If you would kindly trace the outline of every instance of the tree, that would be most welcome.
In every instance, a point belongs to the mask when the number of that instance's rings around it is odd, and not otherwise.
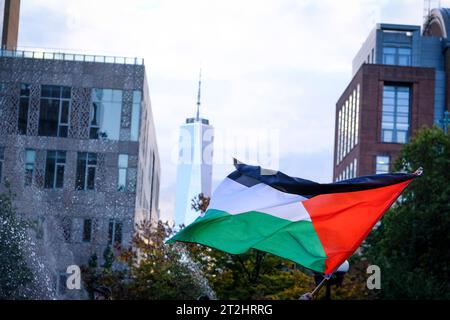
[[[299,271],[295,269],[295,264],[270,254],[256,250],[251,250],[245,254],[237,255],[233,255],[217,250],[194,244],[186,244],[187,249],[192,259],[200,265],[202,270],[219,299],[237,299],[241,300],[256,299],[275,299],[277,293],[295,285],[301,289],[298,290],[305,292],[310,291],[313,287],[312,277],[294,277]],[[299,297],[289,296],[295,299]],[[297,281],[306,279],[308,281]]]
[[[0,300],[5,299],[21,299],[32,298],[32,294],[31,290],[34,279],[32,270],[29,267],[26,258],[26,251],[27,233],[28,227],[25,221],[18,217],[13,204],[13,195],[7,185],[7,192],[0,194]]]
[[[91,294],[94,288],[101,285],[110,287],[113,299],[195,299],[204,294],[207,289],[201,280],[202,276],[197,273],[196,267],[185,252],[183,245],[166,245],[164,241],[174,233],[167,223],[158,222],[154,227],[146,221],[140,224],[132,241],[132,247],[123,249],[117,248],[118,253],[115,257],[114,264],[109,261],[99,268],[97,260],[93,255],[89,266],[85,267],[87,277],[85,277],[86,287]],[[112,256],[109,249],[104,255],[108,260]]]
[[[400,201],[385,215],[379,228],[368,238],[365,249],[365,253],[371,263],[378,265],[381,269],[381,297],[389,299],[450,299],[450,220],[450,135],[444,133],[440,128],[422,128],[418,133],[402,150],[399,158],[395,163],[395,170],[411,172],[423,166],[423,175],[419,178],[415,179],[403,193]]]

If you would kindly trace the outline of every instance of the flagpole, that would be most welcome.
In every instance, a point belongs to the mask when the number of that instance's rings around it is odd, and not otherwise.
[[[328,277],[324,277],[323,279],[316,287],[311,293],[312,296],[315,296],[326,283],[329,279]]]

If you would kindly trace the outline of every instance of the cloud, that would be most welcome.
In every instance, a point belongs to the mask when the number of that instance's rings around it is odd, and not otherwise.
[[[170,217],[173,206],[176,167],[170,160],[180,125],[186,117],[194,115],[198,71],[201,65],[203,72],[202,110],[217,130],[260,130],[275,129],[280,131],[280,169],[321,181],[331,181],[334,126],[335,103],[350,80],[352,59],[376,22],[422,24],[422,1],[416,0],[387,1],[363,0],[334,1],[330,0],[251,0],[241,1],[195,0],[133,1],[113,0],[23,0],[19,40],[21,45],[39,47],[62,48],[112,55],[127,55],[143,57],[146,63],[162,167],[161,196],[161,212],[164,217]],[[220,181],[230,168],[230,164],[214,167],[214,181]]]

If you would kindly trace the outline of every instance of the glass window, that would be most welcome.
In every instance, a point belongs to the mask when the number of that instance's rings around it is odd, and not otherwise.
[[[347,113],[346,104],[344,104],[342,108],[342,125],[341,144],[341,154],[340,156],[341,162],[344,157],[346,153],[345,147],[346,131],[346,123]]]
[[[59,295],[63,295],[66,294],[67,288],[67,274],[65,273],[60,273],[59,275],[58,273],[57,287],[57,291]]]
[[[70,108],[70,88],[66,87],[43,85],[41,89],[40,114],[39,119],[39,128],[38,133],[42,136],[48,136],[67,137],[68,133]]]
[[[66,242],[70,242],[71,241],[72,227],[72,222],[71,218],[67,217],[64,217],[61,222],[62,232],[63,237]]]
[[[337,132],[338,134],[337,138],[336,157],[336,165],[338,165],[341,159],[340,160],[341,144],[341,125],[342,127],[341,120],[342,110],[339,110],[338,115],[338,128]]]
[[[347,135],[348,129],[348,99],[345,103],[344,108],[344,123],[343,142],[343,152],[342,159],[347,153],[347,149],[348,133]]]
[[[393,65],[396,64],[396,58],[395,60],[396,54],[396,48],[392,47],[384,47],[383,50],[383,64]]]
[[[349,178],[353,178],[354,177],[353,174],[353,163],[352,161],[349,165]]]
[[[411,49],[409,48],[398,48],[398,65],[405,66],[411,66]]]
[[[108,239],[109,244],[113,245],[117,245],[122,243],[122,222],[114,220],[110,220],[109,222]]]
[[[397,86],[385,85],[383,93],[382,119],[381,134],[382,142],[395,143],[405,143],[408,141],[409,125],[410,93],[410,88],[405,86]]]
[[[92,94],[92,100],[90,116],[90,139],[102,139],[119,140],[121,120],[122,100],[122,90],[102,89],[93,89]]]
[[[152,150],[152,162],[151,177],[150,182],[151,180],[151,186],[150,201],[149,210],[150,214],[152,212],[153,204],[153,200],[155,197],[154,192],[154,188],[155,164],[155,154]]]
[[[0,181],[4,180],[3,179],[3,172],[5,156],[5,147],[0,147]]]
[[[389,169],[390,161],[389,156],[377,156],[376,159],[376,174],[382,174],[389,173]]]
[[[45,188],[63,188],[64,180],[64,174],[66,159],[66,151],[47,151],[46,165],[45,174]]]
[[[35,150],[27,149],[25,152],[25,186],[31,186],[33,181],[34,171],[35,166],[36,152]]]
[[[356,89],[354,89],[351,98],[352,103],[352,107],[351,128],[351,149],[353,149],[355,145],[355,128],[356,110]]]
[[[43,216],[39,216],[37,222],[36,231],[36,235],[37,239],[44,239],[45,235],[46,226],[45,223],[45,217]]]
[[[360,99],[360,86],[358,83],[356,91],[356,106],[355,125],[355,145],[359,144],[358,143],[359,135],[359,117]]]
[[[411,48],[405,47],[396,47],[388,46],[383,48],[383,64],[393,65],[410,66],[412,65],[412,52]]]
[[[397,134],[396,139],[397,137],[397,143],[407,143],[408,138],[407,136],[407,132],[405,131],[398,131]]]
[[[27,131],[28,118],[28,114],[30,101],[30,85],[28,84],[21,84],[20,89],[19,109],[18,116],[18,130],[19,134],[25,135]]]
[[[118,176],[118,185],[117,190],[121,192],[123,192],[127,190],[127,179],[128,159],[128,155],[126,154],[121,154],[119,155],[118,166],[118,171],[119,169]]]
[[[76,190],[95,190],[95,180],[97,161],[97,153],[78,152],[77,166],[76,177]]]
[[[140,121],[140,115],[141,107],[142,95],[141,91],[134,91],[133,94],[132,116],[131,121],[131,141],[138,141],[139,137]]]
[[[337,145],[336,160],[337,164],[341,162],[346,156],[355,146],[358,142],[359,118],[359,83],[356,88],[352,91],[348,98],[343,104],[337,115],[338,118],[337,129],[338,134],[337,139]]]
[[[89,242],[91,241],[92,231],[92,220],[90,219],[84,219],[83,224],[83,236],[82,241],[85,242]]]

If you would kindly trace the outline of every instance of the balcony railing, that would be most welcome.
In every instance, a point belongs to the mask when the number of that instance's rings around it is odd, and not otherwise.
[[[24,50],[8,50],[2,49],[0,52],[0,57],[32,58],[33,59],[55,60],[70,61],[88,62],[107,63],[117,64],[138,65],[143,65],[145,61],[141,58],[121,57],[111,56],[97,55],[93,55],[74,53],[69,53],[54,51],[56,52],[46,51]]]

